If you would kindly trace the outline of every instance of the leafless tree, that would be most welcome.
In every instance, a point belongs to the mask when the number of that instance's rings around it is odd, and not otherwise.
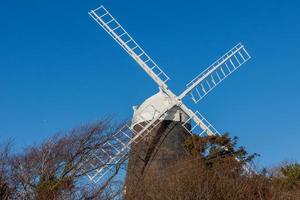
[[[112,168],[113,172],[105,179],[97,184],[88,181],[87,174],[91,173],[95,170],[103,168],[107,163],[98,162],[94,157],[99,156],[99,150],[105,142],[113,140],[113,135],[122,124],[116,125],[109,119],[105,119],[99,122],[91,124],[74,129],[67,134],[58,134],[39,145],[30,147],[24,150],[25,151],[5,159],[9,162],[8,172],[2,174],[10,174],[8,185],[14,186],[14,190],[10,197],[13,199],[36,199],[40,200],[63,199],[111,199],[122,193],[122,185],[114,178],[122,166],[121,161]],[[5,183],[1,185],[1,195],[3,190],[4,195],[10,192]],[[6,180],[0,174],[0,184],[2,179]],[[91,168],[91,161],[94,165]]]
[[[12,195],[13,189],[12,185],[9,184],[9,180],[10,176],[9,171],[10,150],[10,147],[11,145],[9,141],[7,144],[2,145],[2,146],[0,149],[0,199],[6,200],[10,199],[11,195]]]
[[[105,158],[105,155],[101,155],[99,149],[104,148],[106,142],[114,143],[114,134],[123,124],[115,124],[109,119],[104,119],[99,122],[83,126],[72,130],[66,134],[58,134],[40,144],[26,148],[23,152],[15,153],[11,152],[11,144],[1,145],[0,152],[0,199],[7,200],[29,200],[33,199],[40,200],[56,200],[81,199],[92,200],[97,199],[106,200],[123,199],[124,172],[119,179],[117,173],[125,167],[126,154],[123,160],[112,166],[112,173],[96,184],[89,181],[86,175],[108,165],[97,161],[98,157]],[[164,171],[158,171],[154,168],[148,171],[151,175],[139,182],[138,191],[133,197],[128,196],[127,200],[195,200],[199,199],[212,200],[252,200],[256,199],[267,200],[275,200],[279,199],[296,200],[300,197],[300,169],[299,164],[294,163],[283,165],[276,169],[277,173],[256,172],[251,174],[245,173],[244,166],[256,156],[248,155],[244,148],[236,148],[237,139],[225,135],[221,137],[209,137],[203,138],[194,136],[188,139],[184,145],[187,152],[187,157],[175,160]],[[108,147],[105,152],[112,153]]]

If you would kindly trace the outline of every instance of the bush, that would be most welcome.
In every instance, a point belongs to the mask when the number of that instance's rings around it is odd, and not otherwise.
[[[285,166],[281,167],[281,171],[284,176],[284,179],[289,188],[294,188],[298,186],[300,182],[300,165],[297,163],[293,163]]]

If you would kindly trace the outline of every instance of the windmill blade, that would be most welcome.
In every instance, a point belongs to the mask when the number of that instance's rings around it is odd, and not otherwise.
[[[204,134],[205,133],[209,136],[221,135],[219,133],[208,120],[201,115],[199,111],[194,112],[188,108],[188,107],[183,104],[179,107],[190,117],[185,121],[182,123],[184,124],[182,124],[185,129],[192,134],[196,134],[200,136]],[[199,128],[202,130],[197,130],[197,128]],[[200,133],[195,133],[198,132]]]
[[[89,14],[116,42],[136,61],[153,80],[158,84],[160,88],[167,88],[166,82],[170,79],[166,74],[148,55],[141,47],[128,33],[117,21],[102,5],[98,8],[90,11]]]
[[[125,158],[130,149],[130,145],[134,142],[137,143],[150,133],[152,129],[156,127],[167,115],[167,111],[171,109],[175,105],[170,105],[160,111],[159,109],[155,110],[156,114],[151,121],[146,121],[142,124],[137,124],[138,127],[131,127],[128,123],[123,127],[112,136],[111,139],[106,142],[96,151],[91,154],[85,163],[87,163],[84,168],[84,171],[87,172],[87,175],[90,180],[96,183],[100,180],[111,171],[113,170],[113,167],[121,163]],[[153,105],[149,105],[152,109],[156,109]]]
[[[194,102],[197,103],[202,99],[214,88],[243,64],[248,61],[251,57],[241,43],[240,43],[234,47],[223,56],[215,62],[209,67],[189,83],[187,84],[187,88],[179,97],[179,99],[183,99],[187,94],[191,94],[191,96]]]
[[[104,144],[95,151],[90,154],[86,160],[83,168],[83,172],[86,173],[90,181],[97,183],[101,178],[113,171],[113,167],[121,163],[122,159],[126,156],[130,149],[129,146],[125,146],[132,140],[132,131],[129,124],[126,124],[106,141],[105,140]]]

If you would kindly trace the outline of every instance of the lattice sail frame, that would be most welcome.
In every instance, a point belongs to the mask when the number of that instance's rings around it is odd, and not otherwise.
[[[96,183],[110,171],[112,170],[115,165],[119,164],[122,159],[126,156],[130,149],[130,145],[133,143],[137,143],[150,133],[152,129],[156,127],[167,115],[167,111],[171,109],[174,106],[170,106],[161,111],[157,109],[155,111],[157,114],[151,121],[147,121],[143,124],[137,124],[138,128],[137,127],[133,128],[129,123],[124,126],[114,134],[112,136],[110,140],[104,143],[104,145],[95,152],[89,157],[89,165],[84,168],[85,171],[90,171],[87,175],[90,180]],[[102,164],[98,169],[97,166],[98,163]],[[151,105],[152,108],[155,109],[155,106]],[[137,132],[136,129],[141,129]],[[94,168],[96,170],[90,170]]]
[[[191,82],[187,84],[187,88],[179,97],[180,99],[184,98],[188,94],[190,94],[194,102],[197,103],[204,98],[207,94],[224,80],[252,57],[249,54],[241,43],[239,43],[205,70],[195,78]]]
[[[200,131],[198,130],[200,126],[194,121],[196,121],[195,119],[196,117],[200,119],[207,127],[213,134],[211,135],[220,135],[220,134],[213,126],[199,111],[195,111],[193,115],[183,122],[182,126],[192,135],[196,133],[197,135],[202,136],[203,136],[203,134],[207,133],[208,130],[207,130],[200,128]],[[189,126],[190,124],[190,128]]]
[[[108,141],[107,141],[98,149],[90,155],[86,162],[89,165],[85,165],[83,171],[88,171],[87,175],[90,180],[96,183],[103,177],[108,173],[113,171],[113,167],[119,163],[126,155],[130,151],[130,146],[125,145],[131,141],[132,137],[132,131],[129,125],[125,124],[123,127],[110,137]]]
[[[166,82],[170,79],[166,74],[152,59],[142,48],[129,34],[119,23],[103,6],[96,9],[89,12],[89,14],[108,34],[128,53],[145,71],[159,86],[163,88],[167,88]]]
[[[129,151],[132,143],[137,143],[144,139],[167,115],[167,111],[171,109],[175,105],[171,105],[163,110],[161,111],[156,109],[154,105],[148,105],[152,108],[157,110],[154,111],[157,113],[154,118],[150,121],[144,121],[147,123],[135,125],[135,129],[129,124],[125,125],[114,134],[112,136],[110,140],[105,142],[102,147],[92,154],[90,156],[88,161],[89,165],[84,167],[84,171],[90,171],[87,175],[89,179],[95,183],[99,182],[104,176],[113,171],[114,166],[118,165],[122,161]],[[205,133],[208,135],[220,135],[218,131],[201,115],[199,111],[197,111],[192,113],[189,118],[181,124],[191,135],[197,133],[197,135],[201,136]],[[187,126],[191,124],[191,129]],[[183,106],[182,108],[184,111],[185,109]],[[96,167],[100,165],[99,162],[101,167]]]
[[[166,83],[170,78],[166,74],[150,57],[141,47],[116,20],[102,5],[100,7],[89,12],[89,15],[116,41],[145,71],[158,85],[160,89],[164,92],[172,99],[173,103],[164,109],[162,110],[156,109],[154,105],[150,105],[155,111],[154,118],[143,125],[141,125],[139,132],[135,131],[129,124],[127,124],[113,135],[112,141],[108,141],[88,158],[89,165],[85,171],[89,171],[88,176],[90,180],[96,183],[108,173],[116,165],[123,159],[129,151],[132,143],[137,143],[141,140],[167,116],[167,111],[176,106],[180,107],[189,117],[183,124],[183,125],[192,135],[199,126],[202,131],[199,135],[206,133],[208,135],[220,135],[218,131],[201,115],[199,111],[194,112],[184,105],[182,100],[186,95],[191,94],[193,101],[197,103],[222,81],[243,64],[251,58],[244,46],[240,43],[233,48],[194,79],[187,85],[188,88],[180,95],[178,97],[168,89]],[[191,124],[191,129],[187,129],[187,124]],[[103,166],[97,169],[97,167],[100,162]],[[199,90],[199,86],[205,94],[203,95]],[[221,70],[223,76],[220,75],[218,70]],[[205,88],[205,83],[210,87]],[[96,168],[96,170],[88,170]],[[229,68],[229,65],[234,68]],[[227,69],[229,71],[223,71]]]

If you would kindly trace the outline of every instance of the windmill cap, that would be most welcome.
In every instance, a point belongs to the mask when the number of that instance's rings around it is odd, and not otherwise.
[[[160,90],[158,93],[145,100],[139,107],[134,106],[134,112],[132,122],[132,126],[133,126],[140,123],[148,121],[148,122],[151,121],[160,114],[162,114],[163,110],[167,107],[171,105],[172,105],[170,97]],[[167,114],[162,120],[180,121],[184,122],[188,120],[189,117],[178,107],[176,106],[166,112],[168,113]]]

